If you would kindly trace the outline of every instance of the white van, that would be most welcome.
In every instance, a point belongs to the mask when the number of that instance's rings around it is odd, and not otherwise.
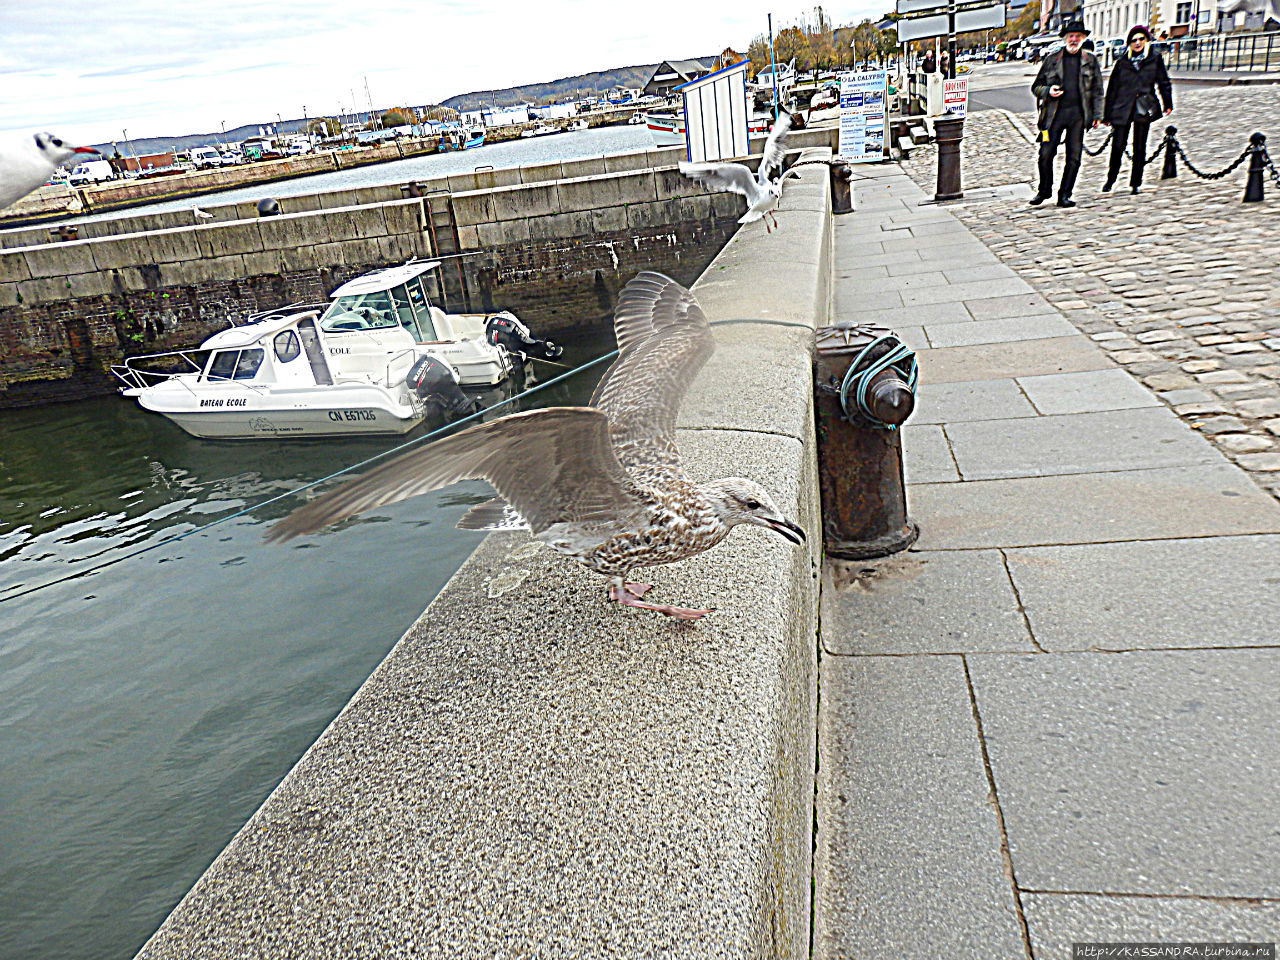
[[[72,169],[67,182],[72,186],[78,186],[90,183],[95,183],[112,180],[115,175],[110,163],[105,160],[95,160],[78,164]]]
[[[216,147],[193,147],[189,153],[190,160],[198,170],[222,166],[224,161]]]

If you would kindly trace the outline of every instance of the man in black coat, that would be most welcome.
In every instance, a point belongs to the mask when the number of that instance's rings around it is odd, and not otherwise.
[[[1081,20],[1066,21],[1061,30],[1065,46],[1045,58],[1032,85],[1032,92],[1039,103],[1039,188],[1030,203],[1037,206],[1052,195],[1053,161],[1058,146],[1065,136],[1066,148],[1064,169],[1058,192],[1057,207],[1073,207],[1077,204],[1070,199],[1081,162],[1085,129],[1097,126],[1101,118],[1103,103],[1103,84],[1100,66],[1095,55],[1081,48],[1089,32]]]
[[[1172,85],[1163,59],[1158,49],[1151,49],[1151,36],[1147,27],[1138,25],[1128,31],[1126,52],[1115,63],[1106,89],[1104,121],[1112,126],[1112,135],[1109,168],[1103,191],[1108,193],[1113,187],[1122,164],[1131,125],[1133,132],[1133,161],[1130,180],[1131,192],[1138,193],[1142,182],[1148,132],[1151,122],[1157,119],[1159,110],[1166,116],[1173,110]]]

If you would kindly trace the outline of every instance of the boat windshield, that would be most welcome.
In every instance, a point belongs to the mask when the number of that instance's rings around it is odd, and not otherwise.
[[[371,293],[342,296],[333,301],[320,320],[320,326],[323,331],[363,330],[391,328],[397,326],[398,322],[393,308],[389,291],[380,291]]]
[[[264,358],[264,350],[257,348],[252,349],[221,351],[215,353],[208,369],[206,380],[250,380],[255,378]]]

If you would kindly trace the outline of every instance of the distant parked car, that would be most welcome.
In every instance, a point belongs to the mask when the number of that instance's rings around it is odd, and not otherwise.
[[[224,162],[222,156],[215,147],[198,147],[190,150],[189,155],[191,161],[198,171],[222,166]]]
[[[79,164],[72,169],[67,182],[72,186],[78,186],[90,183],[97,183],[114,179],[115,173],[110,163],[106,160],[96,160]]]
[[[244,157],[237,152],[230,150],[224,150],[220,152],[223,166],[227,166],[236,165],[245,162]]]

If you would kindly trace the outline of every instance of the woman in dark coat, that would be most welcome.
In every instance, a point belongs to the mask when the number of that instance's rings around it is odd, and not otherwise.
[[[1126,52],[1115,63],[1108,84],[1105,97],[1104,122],[1112,125],[1112,135],[1109,169],[1103,192],[1112,190],[1119,173],[1131,125],[1133,130],[1133,158],[1130,182],[1133,194],[1138,193],[1142,182],[1148,132],[1151,124],[1162,113],[1166,116],[1173,110],[1172,85],[1160,51],[1150,48],[1150,31],[1139,24],[1128,31]]]

